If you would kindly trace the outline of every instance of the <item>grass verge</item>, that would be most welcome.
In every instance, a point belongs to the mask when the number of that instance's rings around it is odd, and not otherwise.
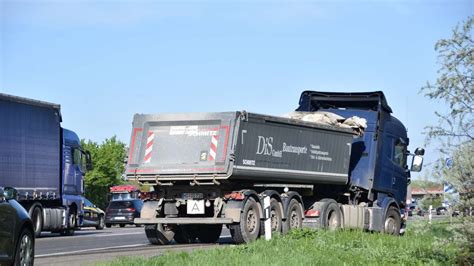
[[[149,259],[135,257],[121,258],[105,265],[258,265],[262,264],[281,265],[388,265],[396,264],[411,265],[448,265],[469,263],[469,258],[472,254],[465,237],[456,230],[456,224],[443,221],[430,224],[423,221],[413,223],[408,229],[404,236],[396,237],[378,233],[371,233],[354,230],[347,230],[333,231],[302,229],[293,231],[284,236],[276,236],[271,241],[259,240],[247,245],[222,247],[210,250],[201,250],[190,253],[184,252],[171,252],[161,256]]]

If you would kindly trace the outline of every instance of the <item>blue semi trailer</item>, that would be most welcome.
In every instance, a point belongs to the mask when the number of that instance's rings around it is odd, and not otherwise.
[[[62,119],[59,105],[0,93],[0,186],[16,188],[18,201],[28,212],[33,222],[36,236],[40,236],[42,231],[58,232],[64,235],[72,235],[76,227],[82,225],[83,209],[83,180],[86,169],[91,166],[89,153],[82,149],[78,136],[72,131],[62,128],[60,124]]]
[[[301,96],[297,111],[306,115],[322,115],[363,118],[367,124],[363,132],[339,126],[309,122],[304,120],[270,116],[244,112],[138,115],[134,116],[129,158],[126,173],[127,177],[154,188],[145,202],[139,219],[135,219],[135,224],[144,224],[147,237],[152,244],[167,244],[173,239],[180,243],[189,243],[198,239],[202,242],[214,242],[218,240],[223,225],[227,225],[235,242],[242,243],[256,240],[264,231],[262,223],[265,216],[270,217],[272,231],[284,233],[304,225],[321,228],[356,228],[399,235],[405,223],[401,213],[406,203],[407,186],[410,182],[410,171],[421,171],[424,149],[418,148],[412,155],[408,150],[409,141],[406,128],[399,120],[395,118],[382,92],[352,93],[340,93],[305,91]],[[270,206],[266,212],[263,203],[266,197],[270,197]],[[407,162],[408,155],[413,157],[410,169]]]

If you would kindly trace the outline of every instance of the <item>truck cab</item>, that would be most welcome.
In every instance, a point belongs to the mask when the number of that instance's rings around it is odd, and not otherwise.
[[[392,111],[381,91],[358,93],[347,93],[325,92],[306,91],[302,93],[297,111],[306,112],[326,111],[346,117],[357,116],[367,120],[367,127],[363,136],[354,139],[352,145],[350,176],[348,185],[354,196],[354,202],[367,200],[379,204],[386,204],[387,199],[394,199],[399,208],[403,208],[406,203],[407,186],[410,182],[410,173],[407,162],[409,138],[407,136],[407,129],[398,119],[391,115]]]
[[[81,226],[83,221],[83,216],[84,212],[83,207],[83,200],[82,196],[84,193],[84,177],[88,167],[88,161],[90,161],[90,156],[88,152],[84,151],[80,144],[80,140],[76,133],[67,129],[62,129],[63,135],[63,142],[62,149],[63,161],[62,186],[63,194],[62,198],[63,206],[68,206],[69,220],[70,224],[76,224],[76,226]]]

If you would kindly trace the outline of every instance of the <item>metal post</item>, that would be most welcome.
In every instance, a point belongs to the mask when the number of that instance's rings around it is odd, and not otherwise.
[[[430,205],[429,208],[429,224],[433,223],[432,222],[432,205]]]
[[[265,238],[266,240],[270,240],[271,238],[271,226],[270,207],[270,197],[266,196],[265,198],[264,196],[264,208],[265,220],[264,224],[265,232]]]

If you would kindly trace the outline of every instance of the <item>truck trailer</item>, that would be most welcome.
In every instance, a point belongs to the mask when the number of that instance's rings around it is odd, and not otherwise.
[[[410,170],[407,164],[407,156],[413,156],[411,171],[421,171],[424,149],[418,148],[413,155],[407,149],[409,142],[406,129],[400,121],[391,115],[392,111],[382,92],[344,93],[306,91],[302,93],[297,111],[307,114],[319,112],[327,112],[344,117],[357,117],[365,119],[367,124],[363,134],[355,132],[350,128],[304,121],[296,119],[243,112],[165,114],[136,114],[134,118],[126,176],[139,182],[153,187],[153,193],[149,193],[139,218],[135,219],[135,223],[144,225],[147,238],[153,244],[167,244],[174,239],[177,243],[190,243],[197,240],[206,243],[217,242],[224,224],[229,228],[233,239],[237,243],[246,243],[254,240],[264,233],[262,222],[266,215],[270,219],[272,232],[285,233],[292,229],[307,226],[319,228],[358,228],[369,231],[376,231],[399,235],[405,223],[401,213],[406,203],[407,186],[410,182]],[[269,211],[264,211],[263,200],[267,196],[270,200]]]
[[[58,232],[64,235],[72,235],[76,226],[81,226],[83,214],[83,179],[86,169],[91,166],[89,153],[82,149],[78,136],[72,131],[62,128],[60,124],[62,119],[59,105],[0,93],[0,186],[16,188],[17,194],[17,200],[28,212],[33,222],[36,236],[40,236],[42,231]]]

